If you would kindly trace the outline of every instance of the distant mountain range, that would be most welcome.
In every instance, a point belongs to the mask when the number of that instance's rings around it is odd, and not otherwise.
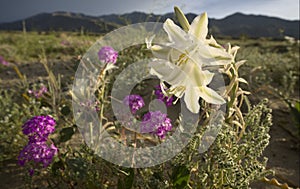
[[[148,14],[140,12],[134,12],[120,15],[114,14],[106,15],[98,17],[66,12],[56,12],[52,13],[43,13],[21,20],[13,22],[0,24],[0,30],[5,30],[9,31],[16,30],[22,30],[25,24],[27,31],[81,31],[95,33],[106,33],[122,26],[132,24],[143,22],[164,22],[168,17],[176,20],[174,14],[170,13],[162,15]],[[225,36],[238,37],[245,36],[253,38],[266,37],[277,38],[281,38],[285,36],[290,36],[299,39],[299,20],[291,21],[278,18],[258,15],[247,15],[240,13],[236,13],[221,19],[209,19],[209,26],[210,32],[215,36]],[[198,15],[190,13],[186,15],[190,22]]]

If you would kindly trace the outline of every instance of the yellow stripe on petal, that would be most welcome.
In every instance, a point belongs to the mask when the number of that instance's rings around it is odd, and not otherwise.
[[[189,34],[193,35],[198,39],[203,41],[205,40],[208,33],[208,20],[207,13],[203,13],[195,18],[192,23],[189,32]]]

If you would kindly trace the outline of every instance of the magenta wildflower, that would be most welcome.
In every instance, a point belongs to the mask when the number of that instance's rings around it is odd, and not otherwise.
[[[53,143],[49,146],[47,142],[49,134],[53,133],[55,129],[56,122],[52,117],[48,116],[35,116],[27,121],[22,127],[23,133],[28,136],[29,140],[28,144],[23,148],[18,157],[18,161],[19,165],[24,166],[28,162],[34,162],[34,165],[42,164],[45,167],[49,166],[53,160],[53,156],[57,154],[58,150]],[[34,169],[31,167],[29,170],[29,174],[31,177],[34,173]]]
[[[28,90],[29,95],[30,94],[32,94],[36,97],[34,98],[39,98],[45,93],[48,91],[46,86],[43,85],[39,90]]]
[[[49,134],[53,133],[55,131],[55,127],[56,123],[54,119],[52,117],[48,116],[35,116],[26,122],[22,127],[22,129],[23,133],[29,137],[29,142],[42,142],[47,141]]]
[[[132,94],[134,95],[129,95],[124,98],[123,103],[128,106],[129,106],[132,113],[134,114],[145,105],[143,98],[139,95],[136,95]]]
[[[158,99],[163,102],[165,102],[167,106],[171,106],[173,102],[173,96],[169,97],[165,96],[163,93],[160,85],[159,85],[155,87],[155,89],[156,87],[155,94],[157,98]]]
[[[18,157],[18,161],[19,165],[23,166],[28,162],[32,161],[37,164],[38,164],[42,163],[44,167],[46,167],[50,165],[55,154],[56,156],[58,149],[52,143],[51,146],[49,146],[45,143],[47,142],[36,142],[34,143],[28,143],[23,149]],[[33,169],[30,169],[29,172],[31,176],[33,173]]]
[[[118,52],[113,49],[113,48],[109,46],[105,46],[103,47],[99,50],[98,55],[100,61],[106,63],[110,63],[115,64],[117,60],[118,54]]]
[[[167,132],[171,131],[172,130],[172,126],[171,119],[167,117],[167,114],[165,114],[160,111],[150,111],[143,116],[143,119],[141,123],[141,132],[144,133],[152,133],[156,135],[161,138],[164,138]]]
[[[1,55],[0,57],[0,63],[5,66],[8,66],[9,64]]]

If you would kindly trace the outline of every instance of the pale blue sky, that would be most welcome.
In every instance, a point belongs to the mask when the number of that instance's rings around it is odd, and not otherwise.
[[[0,4],[0,22],[7,22],[25,18],[42,12],[69,11],[69,12],[82,13],[95,16],[114,13],[118,14],[127,13],[134,11],[139,11],[143,12],[160,14],[173,11],[173,6],[176,5],[182,8],[184,12],[200,13],[206,11],[211,18],[222,18],[236,12],[240,12],[250,14],[258,14],[278,17],[291,20],[299,20],[299,0],[2,0]]]

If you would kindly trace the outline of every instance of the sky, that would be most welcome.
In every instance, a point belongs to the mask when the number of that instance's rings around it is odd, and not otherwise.
[[[240,12],[248,14],[264,15],[278,17],[290,20],[299,20],[299,0],[1,0],[0,7],[0,23],[14,21],[26,18],[42,12],[48,12],[65,11],[77,13],[83,13],[87,15],[96,16],[104,15],[113,13],[118,14],[129,13],[135,11],[150,13],[161,14],[172,12],[175,5],[178,6],[186,13],[192,12],[193,13],[199,14],[203,12],[207,12],[210,18],[223,18],[236,12]]]

